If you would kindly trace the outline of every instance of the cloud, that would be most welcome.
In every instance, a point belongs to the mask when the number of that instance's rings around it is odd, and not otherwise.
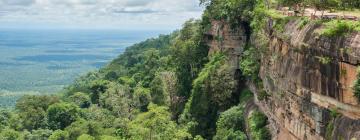
[[[35,3],[37,1],[33,0],[0,0],[0,4],[9,5],[18,5],[27,6]]]
[[[6,25],[4,24],[23,25],[27,23],[30,25],[54,25],[87,27],[103,27],[132,28],[139,26],[146,28],[158,27],[162,28],[167,27],[171,28],[178,27],[186,20],[190,18],[196,18],[200,17],[203,9],[198,6],[198,0],[0,0],[0,27]]]

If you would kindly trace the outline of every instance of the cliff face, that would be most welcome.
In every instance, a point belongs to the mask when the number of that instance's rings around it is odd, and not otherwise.
[[[352,90],[353,83],[356,79],[357,71],[357,67],[360,63],[360,33],[353,33],[345,37],[334,37],[332,38],[320,36],[319,32],[323,27],[314,23],[309,24],[300,29],[299,24],[300,20],[294,20],[286,24],[285,29],[283,33],[277,33],[272,32],[272,24],[268,24],[270,29],[266,36],[268,37],[269,43],[261,57],[261,67],[259,75],[263,82],[264,88],[269,96],[265,99],[261,101],[255,98],[255,102],[268,117],[269,119],[274,139],[305,139],[316,140],[328,138],[335,139],[350,139],[355,138],[360,139],[360,105]],[[216,51],[223,51],[230,55],[233,61],[234,67],[238,69],[239,58],[246,43],[246,38],[244,27],[240,27],[237,29],[231,29],[226,23],[220,22],[213,22],[211,31],[207,34],[208,43],[211,47],[210,53]],[[249,80],[248,86],[256,95],[260,89],[259,89]],[[257,40],[257,38],[253,38],[250,40]]]

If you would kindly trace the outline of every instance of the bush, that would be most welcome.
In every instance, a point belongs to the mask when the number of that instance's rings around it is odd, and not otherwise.
[[[76,92],[76,93],[70,96],[69,99],[69,100],[77,105],[81,108],[88,108],[91,104],[91,100],[89,95],[81,92]]]
[[[68,126],[78,118],[80,114],[80,110],[79,109],[76,105],[68,103],[57,103],[53,105],[52,105],[48,108],[47,113],[48,123],[51,129],[52,128],[54,130],[59,129],[63,129]]]
[[[305,17],[302,17],[299,23],[298,28],[300,30],[304,28],[310,21],[309,18]]]
[[[0,139],[3,140],[16,140],[20,137],[20,133],[14,130],[10,129],[7,129],[3,130],[0,134]]]
[[[320,63],[326,65],[328,64],[333,60],[329,57],[324,57],[316,56],[317,60],[318,59]]]
[[[83,134],[76,139],[78,140],[95,140],[95,138],[87,134]]]
[[[248,124],[250,128],[251,133],[251,137],[255,140],[269,140],[271,139],[271,135],[269,131],[266,126],[267,124],[267,117],[262,113],[258,111],[254,111],[249,118],[248,123]]]
[[[243,113],[243,107],[239,106],[235,106],[237,107],[233,107],[222,113],[216,124],[217,129],[216,130],[216,134],[213,139],[216,140],[228,139],[235,140],[244,140],[246,139],[246,135],[243,133],[245,124]]]
[[[69,133],[65,131],[60,130],[56,130],[56,132],[55,130],[49,138],[49,140],[68,140],[69,138]]]
[[[260,70],[260,58],[259,54],[258,49],[253,46],[248,46],[246,50],[244,51],[243,56],[240,61],[240,68],[242,72],[243,75],[249,77],[253,80],[255,80],[258,78],[258,74]]]
[[[336,37],[345,36],[350,33],[354,31],[360,31],[360,23],[355,21],[348,21],[338,20],[335,20],[325,23],[325,28],[322,32],[321,35],[323,35],[329,37]]]

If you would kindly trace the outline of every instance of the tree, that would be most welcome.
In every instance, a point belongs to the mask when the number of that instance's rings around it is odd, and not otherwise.
[[[95,140],[95,138],[87,134],[83,134],[76,139],[78,140]]]
[[[165,82],[163,82],[163,78],[161,74],[157,74],[155,78],[153,80],[150,85],[151,97],[151,99],[154,104],[161,105],[169,105],[169,104],[170,101],[169,96],[165,90]]]
[[[30,140],[48,140],[49,136],[51,135],[53,131],[52,130],[44,129],[36,129],[38,130],[34,130],[30,133],[32,134],[27,135],[25,138],[25,139]]]
[[[77,105],[81,108],[88,108],[91,104],[91,100],[88,94],[87,94],[80,92],[76,92],[76,93],[70,96],[69,97],[69,101]]]
[[[56,130],[56,132],[55,130],[49,138],[49,140],[68,140],[69,138],[69,133],[66,131],[60,130]]]
[[[0,139],[3,140],[16,140],[21,137],[20,133],[12,129],[6,129],[0,132]]]
[[[44,128],[47,126],[46,115],[46,111],[50,105],[59,102],[59,101],[58,97],[54,96],[41,96],[25,95],[25,96],[21,98],[17,101],[16,108],[16,109],[19,113],[20,120],[22,125],[23,129],[31,130],[40,128]]]
[[[10,125],[9,123],[10,119],[13,115],[11,114],[13,113],[7,110],[4,110],[0,109],[0,132],[3,128],[4,129]]]
[[[138,108],[143,112],[146,112],[147,111],[147,107],[149,104],[151,100],[150,90],[146,88],[138,86],[138,87],[135,88],[134,95],[135,103]]]
[[[101,94],[105,92],[107,90],[108,86],[107,86],[110,82],[106,80],[105,80],[100,79],[96,80],[92,82],[90,87],[91,91],[90,98],[91,98],[91,102],[94,104],[98,104],[99,103],[99,99],[100,95]]]
[[[220,117],[217,121],[216,126],[216,134],[213,139],[216,140],[228,139],[235,140],[245,140],[247,139],[245,134],[242,132],[246,131],[245,128],[242,128],[245,126],[245,122],[243,112],[243,107],[237,106],[235,106],[222,113],[221,113]]]
[[[337,8],[339,4],[337,0],[306,0],[306,3],[311,6],[314,7],[315,11],[314,15],[315,13],[316,15],[316,11],[322,11],[322,17],[323,15],[325,10],[333,8]]]
[[[55,130],[58,129],[63,129],[68,126],[73,122],[77,120],[79,116],[80,110],[76,105],[69,103],[57,103],[55,104],[50,106],[47,111],[47,115],[48,123],[51,129]]]
[[[101,107],[105,108],[112,112],[118,117],[125,117],[123,118],[129,117],[130,114],[133,108],[131,106],[132,101],[131,100],[131,95],[129,87],[125,86],[112,82],[110,84],[109,82],[109,87],[106,91],[106,92],[100,95],[100,103]]]
[[[233,93],[235,92],[235,87],[234,72],[231,67],[227,63],[227,57],[222,54],[216,54],[212,56],[210,61],[201,72],[198,78],[194,80],[192,94],[186,105],[186,107],[181,117],[181,121],[185,123],[193,122],[199,125],[191,126],[191,133],[194,135],[200,135],[206,138],[212,138],[215,129],[215,125],[217,117],[219,111],[224,111],[236,102],[234,99]]]
[[[99,123],[95,122],[91,122],[81,119],[73,123],[65,129],[69,134],[69,138],[71,139],[75,139],[79,137],[80,137],[85,134],[95,138],[99,137],[102,132],[102,129]]]
[[[168,112],[168,108],[155,105],[156,104],[150,104],[148,110],[150,111],[143,113],[139,114],[131,123],[130,121],[129,127],[130,139],[151,139],[155,140],[170,139],[184,139],[189,138],[192,136],[186,132],[182,129],[177,126],[175,122],[171,121],[170,113]]]
[[[201,22],[197,20],[189,20],[183,26],[183,28],[180,32],[171,48],[171,61],[173,66],[175,70],[176,77],[178,81],[177,88],[177,96],[181,99],[187,100],[191,96],[192,82],[195,79],[205,63],[207,62],[207,58],[209,50],[209,46],[205,45],[202,40]],[[179,102],[178,112],[182,112],[186,102]]]

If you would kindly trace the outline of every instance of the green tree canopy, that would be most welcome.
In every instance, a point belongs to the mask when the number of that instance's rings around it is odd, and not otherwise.
[[[47,117],[48,123],[51,129],[55,130],[58,129],[63,129],[68,126],[79,118],[80,112],[79,108],[75,105],[70,103],[57,103],[50,106],[47,111]]]

